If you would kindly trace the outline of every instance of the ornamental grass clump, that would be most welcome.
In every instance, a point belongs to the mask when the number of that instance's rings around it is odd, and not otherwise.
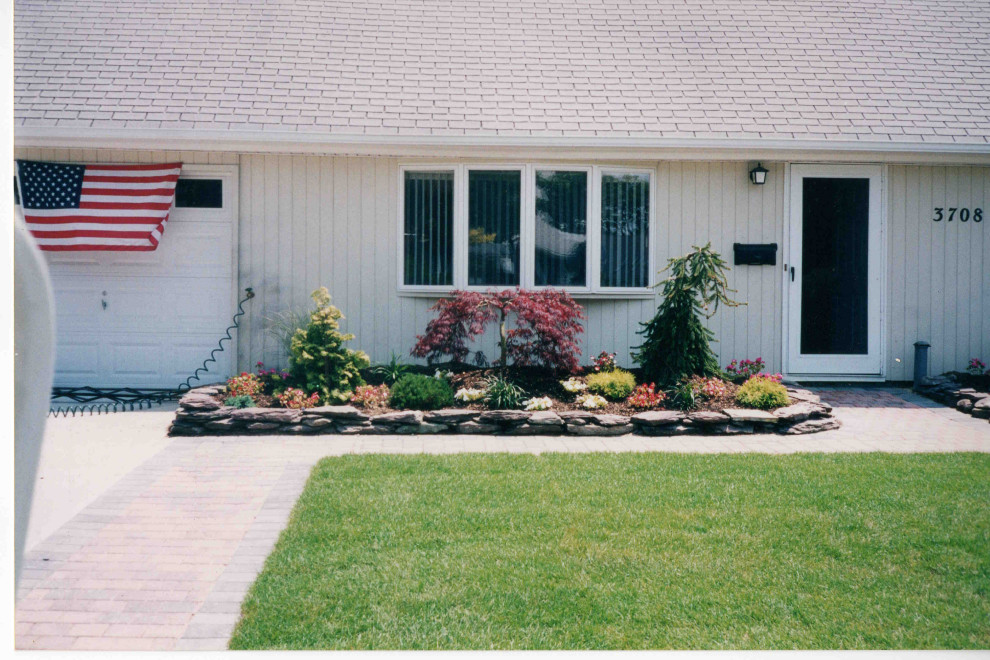
[[[340,333],[338,321],[344,317],[339,309],[330,304],[331,297],[324,286],[310,294],[316,305],[305,328],[297,329],[290,342],[291,372],[294,383],[306,391],[317,393],[325,403],[342,403],[348,401],[355,386],[365,384],[359,372],[370,364],[368,357],[363,351],[355,351],[344,347],[343,343],[353,339],[355,335]]]
[[[611,371],[590,374],[586,377],[589,392],[601,395],[610,400],[615,401],[622,401],[631,394],[636,386],[635,376],[631,373],[622,369],[617,368]]]
[[[736,400],[741,406],[767,410],[782,407],[791,404],[785,386],[768,379],[755,377],[750,379],[740,387],[736,394]]]
[[[433,410],[452,406],[454,402],[454,393],[449,383],[444,379],[439,379],[419,374],[407,374],[399,378],[391,389],[389,400],[391,407],[398,409]]]
[[[712,250],[710,243],[682,257],[670,259],[665,271],[671,274],[657,286],[661,286],[663,299],[653,319],[643,325],[639,333],[645,337],[643,343],[632,357],[642,366],[644,379],[666,386],[673,385],[685,377],[696,376],[713,377],[721,374],[719,361],[709,345],[714,339],[714,333],[702,324],[702,317],[711,318],[721,304],[732,307],[742,304],[730,299],[726,277],[727,265],[720,255]]]
[[[500,377],[492,377],[487,381],[485,392],[484,401],[487,407],[494,409],[516,409],[521,406],[526,395],[523,389],[506,378]]]

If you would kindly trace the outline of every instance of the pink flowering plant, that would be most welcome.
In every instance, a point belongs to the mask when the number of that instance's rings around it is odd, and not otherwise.
[[[972,358],[969,363],[966,369],[967,373],[973,376],[979,376],[984,374],[987,370],[986,364],[978,358]]]
[[[725,382],[717,378],[701,378],[699,385],[699,391],[702,396],[709,399],[714,399],[725,395],[727,391]]]
[[[741,360],[732,360],[725,370],[730,379],[744,381],[755,375],[761,373],[767,364],[759,357],[754,360],[745,359]]]
[[[385,383],[378,386],[367,385],[357,386],[350,400],[355,404],[366,408],[381,407],[387,406],[390,393],[389,387]]]
[[[314,393],[307,396],[303,390],[296,388],[289,387],[282,392],[274,396],[284,408],[301,409],[316,406],[319,401],[319,393]]]
[[[228,394],[233,397],[244,396],[253,396],[259,394],[262,390],[263,385],[260,379],[254,374],[247,372],[242,372],[240,375],[229,378],[226,385]]]
[[[654,383],[644,384],[646,383],[637,386],[631,395],[627,398],[626,402],[632,407],[640,409],[648,409],[660,407],[666,399],[666,394],[662,391],[658,391]]]
[[[609,353],[606,351],[602,351],[599,355],[594,358],[592,362],[592,367],[595,372],[613,372],[616,368],[615,353]]]

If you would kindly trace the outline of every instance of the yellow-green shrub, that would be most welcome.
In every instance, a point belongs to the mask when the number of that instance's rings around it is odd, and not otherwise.
[[[622,401],[632,393],[636,385],[635,377],[630,372],[617,368],[612,371],[589,374],[586,379],[589,391],[600,395],[612,401]]]
[[[736,394],[736,399],[742,406],[766,410],[789,405],[790,401],[785,386],[765,378],[751,378],[739,388]]]

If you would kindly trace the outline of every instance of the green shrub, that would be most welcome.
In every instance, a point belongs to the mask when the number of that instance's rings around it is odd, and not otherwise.
[[[238,396],[233,396],[229,397],[224,401],[224,405],[240,409],[252,407],[256,407],[256,403],[250,395],[240,395]]]
[[[767,410],[789,405],[790,401],[785,386],[764,378],[751,378],[739,388],[736,394],[736,399],[742,406]]]
[[[506,378],[500,377],[493,377],[487,380],[484,399],[486,406],[493,409],[515,409],[521,407],[523,400],[526,396],[524,390]]]
[[[330,295],[324,286],[311,294],[317,308],[311,313],[308,324],[303,328],[298,329],[292,337],[290,346],[291,368],[294,383],[307,392],[318,393],[325,404],[343,403],[349,400],[353,387],[364,384],[359,370],[371,364],[364,352],[344,348],[343,343],[354,338],[353,334],[344,334],[339,331],[339,321],[343,316],[340,310],[330,304]]]
[[[694,376],[715,377],[721,375],[720,365],[709,343],[715,339],[713,332],[702,324],[701,317],[711,318],[720,305],[735,306],[740,304],[728,298],[729,289],[725,275],[728,265],[708,244],[682,257],[669,260],[666,270],[671,274],[661,283],[663,299],[653,319],[646,323],[638,333],[644,335],[643,343],[633,357],[642,368],[644,379],[667,387],[686,377]]]
[[[621,401],[628,397],[633,391],[636,385],[635,377],[630,372],[617,368],[612,371],[601,372],[588,375],[586,379],[589,391],[600,395],[612,401]]]
[[[432,410],[453,406],[454,401],[454,392],[446,379],[440,379],[418,374],[407,374],[400,377],[392,387],[389,399],[390,406],[397,409]]]

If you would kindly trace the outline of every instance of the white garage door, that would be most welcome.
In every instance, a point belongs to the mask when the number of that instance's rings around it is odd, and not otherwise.
[[[160,244],[155,252],[47,252],[56,306],[56,386],[174,388],[188,378],[210,353],[229,324],[236,304],[233,287],[236,270],[235,234],[236,224],[236,169],[229,166],[183,166],[176,202]],[[225,341],[225,349],[196,384],[215,382],[230,375],[233,347]]]

